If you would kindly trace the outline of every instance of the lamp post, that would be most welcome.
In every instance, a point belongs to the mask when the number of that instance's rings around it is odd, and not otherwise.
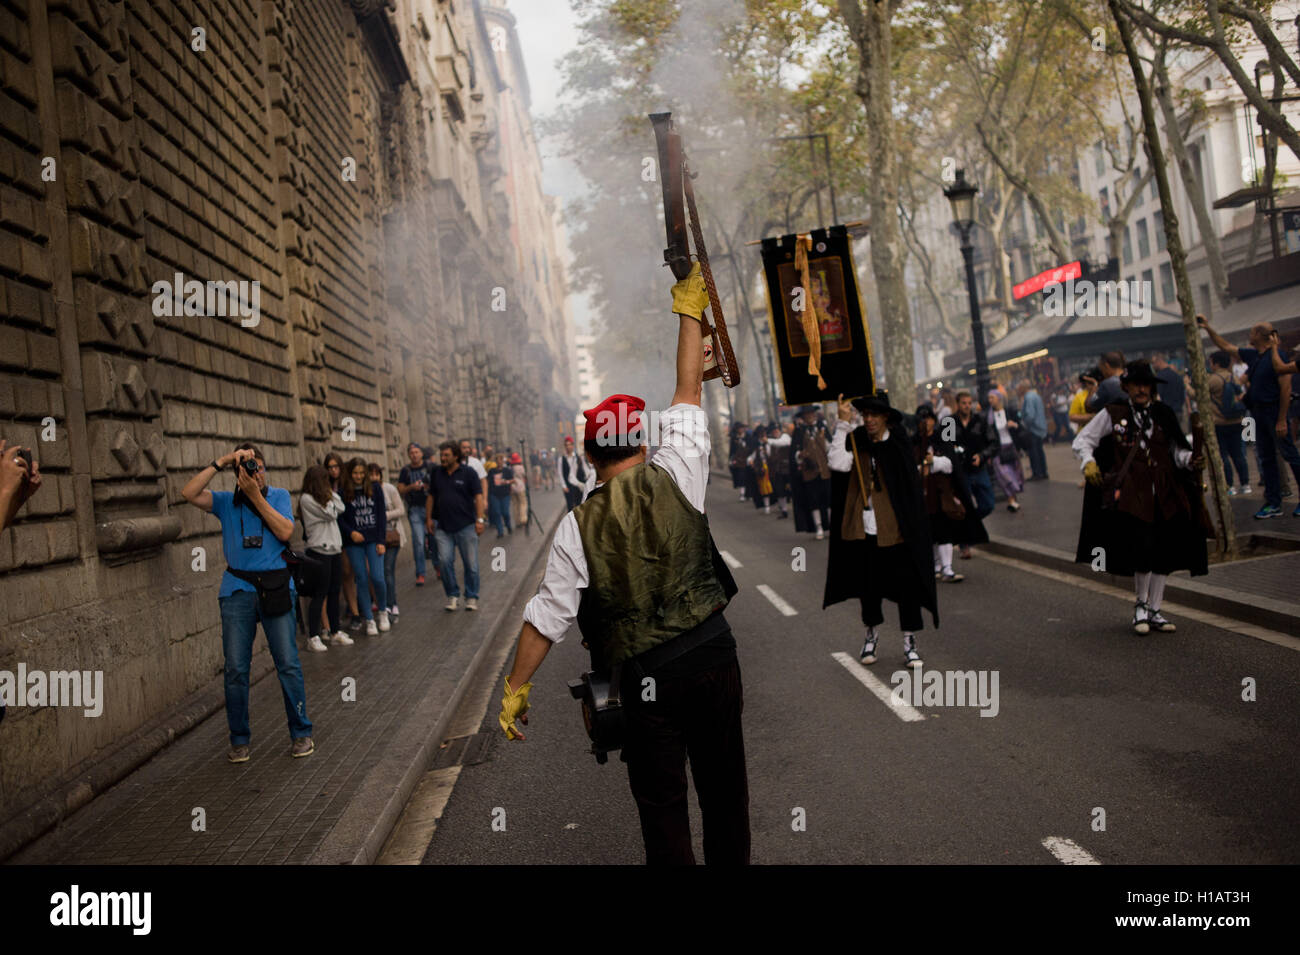
[[[975,361],[977,398],[981,408],[987,408],[987,397],[990,386],[990,378],[979,306],[973,262],[973,248],[970,237],[974,222],[974,202],[979,189],[965,180],[964,169],[958,169],[956,181],[948,188],[943,191],[950,204],[954,223],[960,234],[962,255],[964,260]]]

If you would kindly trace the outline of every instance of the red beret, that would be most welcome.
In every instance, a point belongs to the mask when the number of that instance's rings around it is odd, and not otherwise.
[[[640,413],[645,407],[645,401],[639,397],[617,394],[608,397],[595,407],[583,412],[586,422],[584,433],[584,440],[608,439],[627,435],[639,428],[641,419]]]

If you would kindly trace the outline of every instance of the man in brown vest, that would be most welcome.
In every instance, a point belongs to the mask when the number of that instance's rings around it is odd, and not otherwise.
[[[639,398],[615,394],[587,412],[583,447],[596,468],[597,485],[586,500],[561,519],[538,594],[527,604],[513,667],[506,681],[499,723],[510,739],[524,739],[518,723],[527,723],[529,681],[551,648],[576,621],[591,655],[593,672],[608,672],[611,685],[621,687],[625,732],[621,750],[639,812],[647,863],[694,864],[687,808],[686,762],[689,758],[703,819],[705,862],[743,864],[749,861],[748,793],[741,720],[742,690],[735,640],[722,612],[737,587],[713,544],[704,510],[710,443],[707,418],[700,408],[703,352],[699,322],[708,299],[697,267],[673,288],[673,309],[679,316],[676,389],[671,406],[660,414],[660,442],[652,463],[647,463]]]
[[[903,636],[904,663],[914,668],[922,665],[914,634],[923,627],[921,608],[929,609],[935,627],[939,626],[929,520],[911,442],[902,426],[900,413],[891,407],[887,393],[881,392],[849,402],[840,397],[838,420],[828,454],[832,478],[831,540],[823,607],[846,599],[858,598],[867,632],[859,659],[865,666],[875,662],[879,627],[883,624],[882,599],[896,602]],[[865,424],[855,430],[850,421],[854,407],[862,413]]]
[[[1076,561],[1116,575],[1134,577],[1136,602],[1132,626],[1135,633],[1172,632],[1177,628],[1159,612],[1168,573],[1185,568],[1194,576],[1207,573],[1206,529],[1210,526],[1204,508],[1199,469],[1204,465],[1182,432],[1175,410],[1153,398],[1159,382],[1147,361],[1130,361],[1121,377],[1125,400],[1108,403],[1076,436],[1072,448],[1081,461],[1086,484]]]

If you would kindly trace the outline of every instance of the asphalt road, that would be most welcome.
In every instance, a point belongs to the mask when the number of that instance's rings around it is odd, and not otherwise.
[[[985,718],[977,707],[919,707],[912,722],[856,679],[852,669],[866,669],[887,691],[901,664],[901,639],[892,605],[888,605],[879,662],[868,669],[855,662],[863,634],[856,604],[821,610],[827,544],[793,532],[790,521],[760,514],[715,476],[707,506],[717,546],[743,565],[733,571],[742,589],[726,612],[737,637],[744,689],[754,863],[1058,863],[1043,841],[1063,838],[1100,864],[1239,864],[1300,862],[1300,828],[1293,823],[1300,800],[1300,652],[1181,617],[1177,634],[1136,637],[1127,629],[1132,602],[983,556],[959,563],[967,581],[940,587],[941,630],[919,634],[926,670],[998,672],[998,712]],[[425,864],[641,863],[643,856],[636,813],[621,762],[596,765],[565,683],[586,667],[576,630],[552,651],[535,679],[527,741],[507,743],[495,723],[500,691],[492,691],[472,764],[462,767],[424,859]],[[758,588],[764,584],[796,612],[785,616]],[[1257,700],[1242,700],[1245,678],[1255,680]],[[806,570],[795,569],[794,547],[806,548]],[[693,828],[700,862],[699,820],[692,796]],[[832,657],[848,653],[851,668]]]

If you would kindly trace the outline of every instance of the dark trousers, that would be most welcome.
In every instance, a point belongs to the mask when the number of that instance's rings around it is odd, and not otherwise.
[[[566,505],[566,510],[571,510],[577,506],[582,502],[583,489],[573,487],[570,485],[565,485],[564,490]]]
[[[967,478],[976,507],[977,516],[982,519],[992,513],[996,506],[996,501],[991,479],[987,467],[981,463],[981,466],[968,471]]]
[[[324,606],[330,633],[338,632],[342,628],[339,616],[339,599],[342,582],[342,554],[329,555],[311,550],[311,553],[319,562],[319,574],[315,586],[310,594],[301,595],[309,598],[306,623],[305,628],[308,636],[323,634],[325,625],[322,621],[322,606]]]
[[[1300,486],[1300,454],[1290,436],[1278,436],[1274,430],[1278,419],[1279,405],[1275,402],[1255,405],[1252,410],[1256,423],[1256,438],[1260,472],[1264,487],[1265,504],[1280,507],[1281,503],[1281,485],[1278,459],[1279,455],[1289,464],[1296,481]]]
[[[1044,443],[1043,439],[1026,430],[1024,439],[1033,478],[1047,478],[1047,465],[1044,450]]]
[[[1227,483],[1230,487],[1233,483],[1233,467],[1235,466],[1239,479],[1239,485],[1248,485],[1250,481],[1246,457],[1242,440],[1242,427],[1240,423],[1215,425],[1215,434],[1223,464]]]
[[[702,816],[705,863],[712,864],[749,864],[750,852],[749,803],[742,728],[743,694],[738,660],[732,658],[729,662],[693,675],[656,677],[654,701],[643,701],[640,680],[629,684],[624,691],[626,738],[621,757],[627,764],[630,787],[639,811],[647,864],[695,864],[688,818],[686,765],[688,758]]]
[[[915,580],[915,570],[906,544],[899,544],[888,547],[879,547],[875,535],[868,535],[866,539],[866,589],[860,600],[862,623],[869,627],[880,626],[884,620],[882,601],[889,598],[897,603],[900,628],[905,632],[915,633],[922,630],[921,594]]]

